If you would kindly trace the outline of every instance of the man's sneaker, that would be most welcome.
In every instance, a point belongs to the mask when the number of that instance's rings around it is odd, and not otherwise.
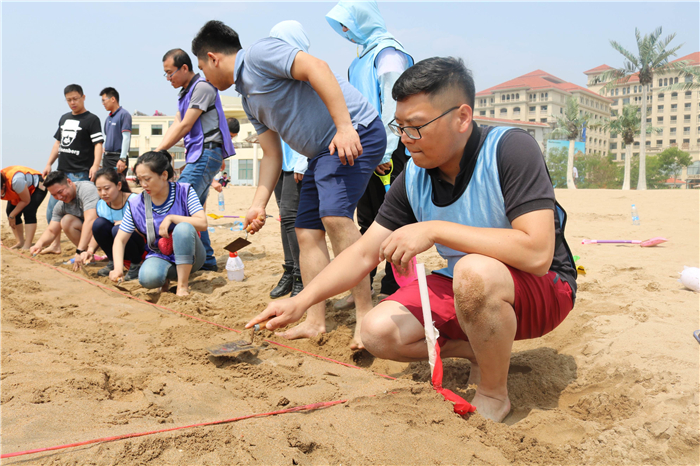
[[[288,294],[292,291],[294,279],[291,268],[284,266],[284,272],[278,283],[274,289],[270,293],[270,297],[274,299],[279,298]]]
[[[110,272],[114,270],[114,265],[113,261],[109,261],[107,265],[99,270],[98,269],[97,275],[101,277],[105,277],[109,276]]]
[[[293,285],[290,298],[291,297],[293,297],[300,293],[304,289],[302,279],[300,275],[294,275],[293,278]]]
[[[124,281],[137,280],[139,275],[139,272],[141,265],[140,263],[138,264],[131,263],[127,272],[125,275]]]
[[[216,262],[211,263],[207,263],[205,262],[199,270],[202,271],[212,271],[217,272],[218,270],[218,266]]]

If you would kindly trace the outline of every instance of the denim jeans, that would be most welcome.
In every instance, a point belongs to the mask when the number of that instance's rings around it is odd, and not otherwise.
[[[215,175],[216,175],[220,169],[223,161],[221,148],[204,149],[202,154],[198,160],[192,163],[188,163],[183,170],[178,180],[178,182],[191,184],[203,206],[206,201],[210,187]],[[201,234],[201,240],[204,246],[206,253],[206,259],[204,263],[209,267],[216,267],[216,260],[213,249],[210,244],[209,232],[205,230]]]
[[[176,225],[171,234],[173,241],[173,249],[175,257],[175,264],[167,260],[162,259],[158,257],[150,257],[145,260],[142,265],[139,272],[139,282],[144,288],[151,289],[162,287],[168,279],[173,280],[177,280],[177,270],[176,265],[185,264],[192,264],[191,274],[197,271],[204,265],[205,253],[204,247],[194,227],[188,223],[181,223]]]
[[[108,257],[111,262],[113,259],[113,254],[112,250],[115,236],[119,230],[119,226],[102,217],[98,217],[94,222],[92,227],[93,237],[100,247]],[[135,264],[141,263],[145,247],[145,241],[138,233],[134,232],[129,239],[125,247],[123,259],[130,261]]]
[[[274,189],[275,196],[280,213],[281,227],[281,234],[284,256],[284,265],[296,275],[300,275],[299,262],[299,248],[295,228],[295,224],[299,202],[299,196],[301,187],[301,183],[295,183],[294,172],[288,172],[282,171],[279,179]]]
[[[83,172],[66,172],[67,177],[73,182],[82,181],[89,181],[89,171],[85,171]],[[49,201],[47,207],[47,211],[46,215],[47,219],[47,223],[50,224],[53,210],[58,201],[53,196],[49,196]]]

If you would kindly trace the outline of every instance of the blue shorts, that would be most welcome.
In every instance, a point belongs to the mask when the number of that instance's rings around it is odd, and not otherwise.
[[[376,167],[384,156],[387,142],[385,129],[380,118],[378,117],[368,126],[359,125],[357,130],[363,150],[362,155],[355,159],[353,166],[341,164],[337,152],[331,156],[328,148],[309,161],[308,168],[303,177],[295,228],[325,230],[321,218],[333,216],[353,218],[356,205],[363,194]]]

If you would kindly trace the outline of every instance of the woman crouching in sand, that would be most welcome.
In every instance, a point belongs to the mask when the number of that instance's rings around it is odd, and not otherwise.
[[[170,280],[177,279],[177,296],[188,296],[188,281],[191,273],[200,269],[205,261],[205,250],[197,232],[207,230],[207,221],[203,208],[194,190],[188,184],[171,182],[173,171],[170,154],[166,151],[150,151],[139,157],[134,168],[138,183],[144,191],[136,197],[128,200],[128,205],[114,241],[113,250],[114,270],[108,275],[112,281],[119,281],[123,274],[124,249],[131,235],[136,231],[147,240],[147,256],[140,269],[138,278],[141,286],[149,289],[160,288],[164,291],[169,290]]]

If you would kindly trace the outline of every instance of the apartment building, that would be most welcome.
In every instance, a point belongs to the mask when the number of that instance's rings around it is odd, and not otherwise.
[[[242,126],[237,137],[233,139],[237,155],[226,160],[226,170],[234,185],[254,185],[262,152],[257,145],[246,142],[246,138],[255,133],[254,127],[248,120],[239,97],[221,95],[222,107],[227,118],[236,117]],[[132,135],[129,154],[130,162],[130,168],[134,166],[138,156],[146,152],[153,150],[159,145],[168,129],[174,123],[175,115],[160,115],[148,116],[135,114],[132,118]],[[175,168],[181,168],[185,163],[185,152],[182,139],[168,151],[173,155]]]
[[[514,122],[545,124],[549,128],[542,137],[554,127],[556,120],[553,116],[563,116],[566,108],[566,100],[571,97],[577,97],[581,113],[589,115],[591,123],[602,123],[610,114],[611,99],[585,88],[565,81],[541,70],[537,70],[476,93],[474,116],[477,121],[481,118],[490,118],[510,120]],[[587,129],[586,153],[591,154],[595,153],[604,154],[608,149],[608,133],[605,129]]]
[[[693,77],[678,73],[656,74],[653,81],[647,90],[647,123],[663,132],[648,134],[646,138],[646,155],[654,155],[670,147],[676,146],[689,153],[695,162],[684,175],[684,179],[700,180],[700,89],[684,91],[665,91],[664,88],[672,84],[693,82]],[[604,83],[598,81],[601,74],[613,68],[605,64],[584,72],[588,77],[588,89],[611,99],[611,115],[615,116],[622,111],[623,106],[630,104],[641,107],[643,97],[638,75],[633,75],[628,81],[608,90],[603,90]],[[609,152],[615,155],[615,160],[624,160],[625,146],[620,136],[610,134],[609,145]],[[688,61],[692,67],[700,68],[700,52],[695,52],[673,61]],[[640,146],[639,137],[634,141],[633,154],[638,156]]]

